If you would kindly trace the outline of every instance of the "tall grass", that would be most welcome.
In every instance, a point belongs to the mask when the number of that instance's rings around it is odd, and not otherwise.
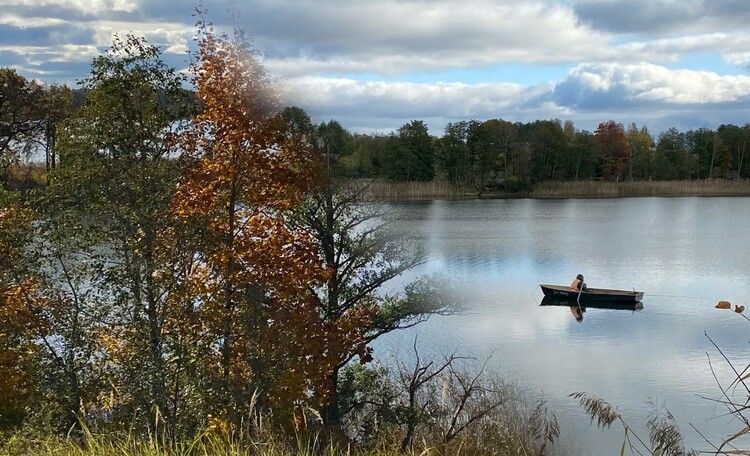
[[[9,188],[22,191],[38,188],[45,186],[47,181],[47,173],[45,164],[36,162],[23,162],[12,165],[6,170],[7,174],[7,184]]]
[[[475,448],[470,441],[464,442],[459,441],[449,446],[422,442],[402,452],[398,446],[389,442],[363,448],[346,445],[341,446],[322,443],[323,439],[316,436],[298,436],[296,443],[282,442],[273,438],[257,440],[245,438],[227,438],[223,436],[208,434],[200,436],[193,440],[173,443],[166,439],[150,439],[144,440],[125,435],[89,435],[82,441],[60,438],[31,439],[25,438],[13,438],[4,445],[0,446],[0,455],[5,456],[219,456],[407,456],[476,454],[499,455],[533,454],[521,445],[512,451],[499,447],[492,451]]]
[[[294,431],[289,434],[271,425],[272,417],[248,420],[233,428],[225,418],[210,418],[203,432],[192,438],[173,441],[157,423],[140,433],[130,431],[88,427],[82,422],[81,429],[65,437],[28,428],[8,437],[0,434],[0,456],[275,456],[365,456],[512,455],[541,455],[546,453],[545,448],[554,444],[560,435],[556,417],[546,409],[545,402],[537,402],[536,407],[530,407],[525,396],[514,383],[505,381],[495,374],[487,381],[479,381],[481,374],[466,378],[460,371],[454,371],[451,377],[434,378],[422,399],[432,398],[427,402],[419,404],[419,411],[428,412],[416,433],[413,442],[404,448],[401,443],[405,435],[404,423],[390,421],[379,415],[372,416],[361,425],[375,427],[370,439],[350,439],[342,434],[327,434],[317,414],[304,412],[294,418]],[[404,416],[405,407],[395,398],[389,396],[388,401],[395,400],[393,412]],[[566,454],[562,447],[555,454]],[[467,386],[479,390],[469,392]]]
[[[278,431],[245,429],[239,430],[221,426],[209,426],[206,431],[196,437],[175,442],[165,435],[160,434],[139,435],[116,431],[98,433],[85,428],[74,436],[37,436],[31,431],[21,432],[6,438],[0,435],[0,456],[273,456],[401,456],[496,455],[500,456],[545,454],[546,442],[555,441],[560,434],[556,422],[550,422],[543,404],[532,411],[526,410],[518,400],[508,397],[508,401],[484,419],[471,423],[469,431],[446,443],[439,423],[428,423],[415,442],[403,451],[398,442],[403,436],[397,427],[388,426],[389,435],[382,435],[375,443],[359,444],[334,437],[328,439],[322,430],[301,429],[291,438]],[[565,454],[563,449],[555,454]]]
[[[618,182],[588,181],[558,182],[544,182],[536,185],[528,196],[532,198],[575,198],[579,197],[594,198],[638,197],[659,196],[750,196],[750,180],[713,180],[650,181]]]
[[[212,455],[237,456],[253,455],[258,456],[307,456],[327,454],[333,456],[352,454],[346,448],[341,450],[333,446],[323,446],[320,439],[299,435],[296,442],[286,442],[271,434],[256,436],[242,432],[232,432],[224,433],[209,429],[193,439],[174,442],[165,436],[151,436],[145,437],[122,433],[96,434],[85,428],[82,433],[75,438],[52,437],[36,438],[17,436],[10,439],[0,447],[0,455],[5,456],[204,456]]]

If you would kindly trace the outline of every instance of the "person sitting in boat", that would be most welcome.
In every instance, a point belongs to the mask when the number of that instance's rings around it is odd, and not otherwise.
[[[578,274],[570,286],[571,290],[578,292],[582,290],[583,291],[588,291],[588,288],[584,281],[584,277],[583,274]]]

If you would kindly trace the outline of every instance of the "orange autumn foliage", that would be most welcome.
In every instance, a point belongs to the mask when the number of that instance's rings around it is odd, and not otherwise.
[[[605,179],[613,179],[618,181],[625,176],[628,169],[629,151],[629,147],[628,142],[623,125],[610,120],[599,124],[595,132],[595,139],[601,148],[605,164],[602,172]]]
[[[22,262],[24,241],[30,228],[31,216],[28,210],[16,204],[10,204],[0,209],[0,428],[19,423],[29,398],[35,390],[34,372],[39,352],[33,342],[35,332],[42,328],[40,319],[37,315],[41,300],[36,297],[35,282],[25,275],[19,266]]]
[[[180,243],[184,261],[179,289],[170,300],[170,305],[183,309],[183,319],[165,323],[165,331],[182,332],[201,352],[202,359],[217,384],[211,399],[219,409],[248,403],[255,391],[261,394],[261,400],[289,404],[304,397],[305,391],[325,374],[312,354],[323,352],[321,332],[311,291],[326,278],[311,235],[285,223],[282,214],[300,203],[314,183],[314,156],[307,144],[294,134],[290,134],[277,112],[277,102],[269,80],[255,57],[241,38],[215,35],[210,27],[203,27],[194,82],[202,112],[195,117],[183,140],[190,164],[187,174],[176,192],[173,211],[181,225],[163,234],[174,246]]]

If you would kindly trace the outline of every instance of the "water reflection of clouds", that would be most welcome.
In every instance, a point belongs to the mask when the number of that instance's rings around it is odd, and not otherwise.
[[[719,414],[712,403],[699,398],[695,394],[715,395],[717,391],[704,354],[708,347],[700,326],[686,327],[684,332],[664,331],[669,325],[664,321],[641,327],[628,323],[628,319],[650,319],[642,313],[590,309],[585,321],[578,325],[564,308],[525,308],[528,311],[499,309],[462,317],[435,319],[418,330],[420,344],[436,356],[455,350],[482,359],[494,352],[491,367],[514,378],[530,392],[545,391],[554,408],[564,414],[588,422],[579,406],[566,395],[576,391],[584,391],[601,396],[618,407],[636,429],[642,428],[650,411],[644,404],[650,397],[665,402],[685,427],[689,421],[713,435],[724,432],[726,420],[708,421]],[[717,374],[729,379],[731,373],[726,365],[717,365]],[[611,445],[608,435],[586,436]]]
[[[423,240],[430,260],[421,269],[405,275],[403,283],[421,273],[443,272],[456,279],[474,313],[464,316],[434,319],[405,335],[394,334],[377,346],[375,354],[406,347],[410,350],[414,335],[419,333],[420,345],[436,356],[456,350],[482,358],[495,350],[494,367],[513,375],[532,390],[544,390],[554,405],[572,416],[582,418],[582,411],[566,395],[576,390],[598,394],[618,406],[633,426],[644,424],[649,397],[666,402],[687,432],[688,420],[715,437],[728,433],[725,420],[707,420],[724,412],[695,394],[714,396],[718,393],[704,353],[711,352],[721,379],[732,375],[704,335],[705,330],[733,359],[743,360],[746,353],[750,323],[728,311],[718,311],[712,307],[720,298],[744,305],[750,283],[750,250],[746,230],[750,223],[750,198],[643,198],[611,200],[512,201],[444,201],[406,205],[401,229]],[[538,307],[542,292],[532,293],[539,282],[567,284],[578,271],[586,274],[588,285],[628,289],[634,287],[646,292],[642,312],[588,309],[582,323],[576,322],[568,308]],[[622,433],[587,433],[595,448],[615,448]],[[693,432],[687,442],[701,446]]]
[[[746,234],[735,229],[742,222],[731,216],[732,224],[711,210],[703,221],[690,213],[687,204],[691,201],[698,205],[695,212],[711,209],[704,199],[647,199],[588,201],[547,201],[536,204],[543,215],[535,219],[527,213],[534,210],[534,204],[522,200],[517,208],[510,207],[504,216],[496,216],[485,208],[474,204],[458,208],[457,214],[447,215],[455,202],[440,202],[432,211],[427,245],[429,256],[456,272],[483,274],[516,266],[526,258],[531,258],[546,270],[559,265],[590,271],[600,279],[621,287],[640,286],[647,280],[651,289],[658,290],[658,286],[691,279],[735,280],[748,285],[748,259],[750,251],[745,240]],[[483,219],[468,213],[473,211],[485,211]],[[646,210],[640,211],[637,205],[642,200]],[[626,204],[625,210],[616,204]]]

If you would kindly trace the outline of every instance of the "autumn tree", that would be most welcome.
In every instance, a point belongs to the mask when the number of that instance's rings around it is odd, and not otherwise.
[[[603,161],[602,168],[602,175],[605,179],[619,181],[626,176],[629,168],[629,149],[627,139],[623,125],[610,120],[599,124],[595,132],[595,137],[598,144],[601,149]]]
[[[202,23],[193,81],[202,111],[193,118],[181,144],[189,155],[187,175],[179,185],[172,211],[180,221],[164,234],[184,245],[178,285],[171,305],[184,308],[186,324],[170,328],[190,342],[190,352],[179,355],[200,366],[192,378],[184,378],[198,394],[193,399],[204,404],[203,412],[223,415],[236,422],[248,413],[254,396],[261,409],[273,405],[279,413],[289,412],[296,400],[301,400],[322,375],[319,361],[310,355],[319,343],[316,312],[309,290],[325,277],[312,238],[304,231],[286,224],[282,215],[297,206],[314,183],[313,153],[304,117],[301,122],[288,122],[293,116],[279,114],[279,103],[270,80],[240,30],[229,36],[215,33],[209,25]]]

